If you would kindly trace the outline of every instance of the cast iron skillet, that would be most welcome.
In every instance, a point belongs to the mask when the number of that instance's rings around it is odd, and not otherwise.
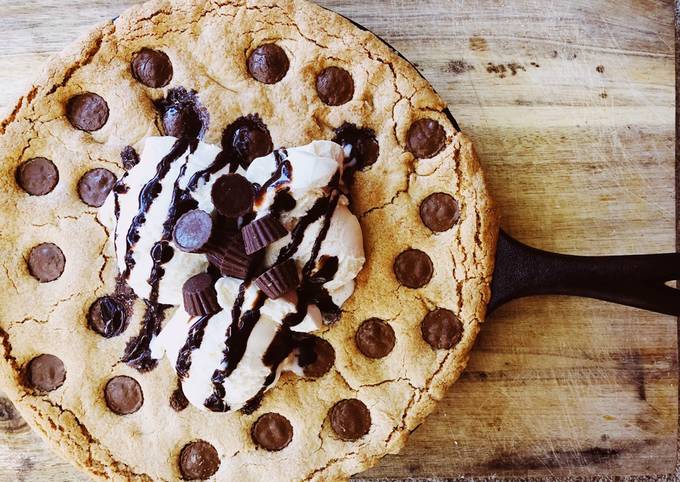
[[[680,316],[680,291],[664,284],[680,278],[680,253],[619,256],[576,256],[553,253],[530,247],[514,239],[501,230],[497,245],[495,265],[491,287],[492,296],[488,306],[489,313],[509,301],[526,296],[555,294],[594,298],[665,314]],[[459,132],[460,127],[447,107],[444,112]],[[377,37],[418,71],[413,64],[382,38]],[[369,30],[346,17],[349,21],[362,30]]]

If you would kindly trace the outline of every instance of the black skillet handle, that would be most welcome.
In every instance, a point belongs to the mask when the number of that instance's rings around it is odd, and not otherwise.
[[[680,316],[680,290],[669,287],[664,283],[680,278],[680,253],[644,255],[587,257],[566,255],[547,252],[524,245],[501,231],[496,254],[496,265],[491,287],[492,297],[488,307],[488,312],[513,299],[534,295],[558,294],[594,298],[665,314]]]

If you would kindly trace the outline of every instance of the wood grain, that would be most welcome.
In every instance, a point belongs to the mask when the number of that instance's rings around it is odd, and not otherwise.
[[[591,255],[673,251],[675,247],[675,102],[673,1],[653,0],[493,0],[355,1],[325,0],[320,3],[350,17],[379,34],[416,64],[450,105],[457,120],[475,140],[495,196],[503,210],[503,227],[517,238],[546,249]],[[547,297],[517,301],[499,310],[486,322],[467,370],[430,419],[416,430],[404,451],[359,477],[374,478],[481,476],[550,476],[668,474],[676,471],[678,367],[676,319],[589,300]],[[4,115],[27,88],[43,61],[97,21],[113,17],[135,1],[40,0],[33,2],[0,0],[0,18],[4,26],[0,54],[0,116]],[[0,480],[82,480],[82,476],[51,454],[18,418],[10,405],[0,398]]]

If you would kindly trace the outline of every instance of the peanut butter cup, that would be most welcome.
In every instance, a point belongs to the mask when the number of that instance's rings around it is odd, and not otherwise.
[[[109,170],[102,168],[95,168],[85,173],[81,178],[78,184],[78,192],[82,201],[89,206],[94,207],[101,207],[116,183],[116,176]]]
[[[133,75],[139,82],[148,87],[153,88],[159,88],[168,85],[173,75],[173,69],[172,64],[168,56],[164,52],[147,48],[142,48],[134,57],[131,64]]]
[[[201,273],[190,278],[183,284],[183,292],[184,308],[189,315],[194,316],[204,316],[218,312],[221,308],[218,302],[213,277],[207,273]]]
[[[357,399],[346,399],[338,402],[333,406],[330,412],[330,420],[331,426],[337,436],[343,440],[350,441],[356,440],[364,436],[370,431],[371,423],[371,416],[370,412],[364,403]]]
[[[394,272],[399,282],[403,285],[410,288],[420,288],[424,286],[431,280],[434,270],[432,262],[429,256],[422,251],[415,249],[410,249],[401,253],[396,259],[393,266]]]
[[[207,247],[213,233],[213,222],[210,214],[202,210],[196,209],[183,214],[177,221],[173,230],[173,240],[175,244],[180,250],[190,253],[205,253]]]
[[[127,376],[116,376],[109,380],[104,389],[104,395],[107,406],[113,412],[118,415],[128,415],[136,412],[142,407],[144,400],[142,389],[138,382],[134,378]]]
[[[22,189],[32,196],[42,196],[51,192],[56,186],[59,180],[59,173],[56,167],[52,161],[43,157],[38,157],[27,160],[17,168],[16,175],[17,182]]]
[[[446,140],[446,133],[442,125],[438,122],[432,119],[425,118],[416,121],[411,126],[407,134],[407,147],[409,151],[413,153],[415,157],[424,159],[433,157],[444,149]]]
[[[179,459],[179,465],[180,471],[183,477],[188,480],[205,480],[214,475],[218,470],[220,466],[220,458],[214,446],[202,440],[199,440],[188,444],[182,449]]]
[[[255,284],[271,299],[276,299],[294,289],[298,286],[300,280],[296,265],[292,259],[287,260],[274,266],[261,275],[255,280]]]
[[[284,50],[279,46],[272,43],[259,46],[251,53],[247,61],[248,69],[253,78],[265,84],[275,84],[284,78],[289,68],[289,60]]]
[[[29,386],[39,392],[44,393],[51,392],[62,386],[66,377],[66,371],[62,360],[56,356],[49,354],[42,354],[32,359],[27,366],[25,376]]]
[[[421,330],[423,339],[431,346],[436,349],[449,349],[459,342],[462,337],[463,331],[463,325],[453,312],[444,308],[439,308],[426,315],[421,324]]]
[[[251,435],[254,442],[259,446],[269,451],[279,451],[288,446],[293,437],[293,427],[287,418],[277,413],[266,413],[258,418],[251,430]]]
[[[28,268],[31,275],[41,282],[45,283],[53,281],[59,278],[63,273],[65,266],[65,257],[61,249],[56,245],[52,243],[43,243],[34,247],[30,252],[28,258]]]
[[[109,116],[109,108],[107,103],[102,97],[94,93],[88,92],[72,97],[67,104],[66,111],[67,117],[71,124],[77,129],[88,132],[93,132],[102,128],[108,120]]]
[[[255,220],[242,228],[242,232],[246,254],[250,255],[257,252],[285,236],[288,232],[278,219],[270,214],[264,216]]]

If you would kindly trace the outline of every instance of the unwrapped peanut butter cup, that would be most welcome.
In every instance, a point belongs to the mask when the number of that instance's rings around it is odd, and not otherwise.
[[[251,266],[252,258],[246,254],[243,239],[240,233],[232,238],[223,245],[212,246],[207,255],[208,260],[211,264],[219,269],[221,274],[243,280],[247,277]]]
[[[299,283],[299,277],[295,263],[291,258],[271,268],[258,277],[255,281],[256,285],[263,291],[268,298],[272,299],[276,299],[297,287]]]
[[[212,235],[213,229],[213,222],[210,213],[197,209],[188,212],[181,216],[174,227],[173,234],[173,238],[174,242],[181,251],[192,253],[202,253],[206,252],[208,243]]]
[[[278,219],[269,214],[255,220],[242,228],[242,232],[246,254],[250,255],[264,248],[285,236],[288,232]]]
[[[211,194],[212,200],[218,212],[222,215],[228,218],[237,218],[245,215],[252,211],[255,195],[253,186],[244,176],[234,173],[224,175],[217,179],[212,187]]]
[[[201,273],[190,278],[183,284],[183,293],[184,307],[187,313],[192,316],[206,316],[217,312],[221,309],[218,301],[213,279],[208,273]]]

